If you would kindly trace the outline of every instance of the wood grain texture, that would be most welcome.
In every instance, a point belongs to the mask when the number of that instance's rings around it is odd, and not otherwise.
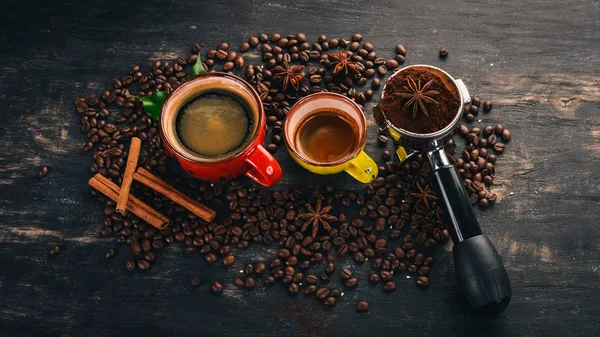
[[[600,285],[600,232],[596,225],[600,217],[599,171],[600,153],[600,4],[596,1],[447,1],[425,2],[316,0],[285,2],[279,0],[147,2],[68,0],[44,6],[34,2],[8,0],[0,14],[0,257],[0,336],[258,336],[310,336],[296,314],[288,315],[283,308],[291,302],[310,305],[302,296],[292,300],[280,286],[246,292],[229,285],[219,299],[207,290],[213,279],[230,281],[243,262],[271,257],[274,248],[254,247],[241,255],[232,269],[206,266],[199,256],[188,256],[175,246],[164,250],[149,272],[130,273],[123,267],[130,254],[124,249],[112,260],[104,260],[104,251],[115,243],[97,236],[102,221],[101,204],[90,193],[87,185],[90,156],[82,151],[83,136],[71,102],[75,96],[94,95],[134,64],[146,65],[153,59],[174,59],[196,41],[206,50],[225,40],[235,47],[251,34],[304,32],[313,40],[321,33],[347,38],[360,31],[383,57],[392,57],[395,43],[404,43],[408,50],[407,64],[433,64],[464,80],[472,94],[494,100],[493,114],[481,115],[482,123],[504,123],[514,136],[498,165],[495,191],[500,197],[499,205],[478,214],[485,231],[498,248],[513,281],[513,304],[500,316],[486,317],[471,313],[458,292],[449,248],[439,250],[430,289],[422,292],[409,281],[399,280],[398,290],[391,295],[365,285],[347,293],[334,309],[321,309],[320,324],[328,325],[328,336],[593,336],[600,332]],[[283,183],[320,184],[329,178],[305,174],[281,148],[276,155],[284,170]],[[371,310],[365,314],[355,314],[356,299],[370,298]],[[373,127],[366,151],[380,161]],[[335,177],[337,183],[356,190],[361,187],[343,174]],[[36,175],[41,164],[52,165],[50,175],[42,179]],[[48,248],[59,243],[64,249],[57,257],[48,258]],[[443,61],[436,56],[440,47],[450,48],[449,58]],[[188,286],[194,276],[204,280],[199,289]],[[370,267],[355,268],[362,281]],[[575,99],[565,106],[564,99]]]

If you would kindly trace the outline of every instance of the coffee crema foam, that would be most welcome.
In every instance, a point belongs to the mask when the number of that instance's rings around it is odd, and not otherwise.
[[[252,121],[244,106],[233,97],[218,93],[202,94],[185,104],[178,113],[176,125],[177,135],[185,147],[202,156],[211,157],[222,157],[231,153],[240,148],[246,141],[252,125]]]

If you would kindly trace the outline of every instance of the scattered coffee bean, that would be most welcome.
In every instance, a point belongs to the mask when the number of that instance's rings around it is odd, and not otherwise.
[[[214,281],[211,285],[211,290],[214,294],[218,294],[217,295],[222,293],[224,289],[223,285],[219,282],[218,281]]]
[[[335,297],[330,296],[330,297],[325,298],[324,303],[327,306],[333,306],[335,305],[337,301]]]
[[[227,256],[223,258],[223,264],[226,266],[232,266],[235,261],[235,257],[232,255],[227,255]]]
[[[249,276],[245,278],[244,284],[245,288],[249,289],[253,289],[256,285],[256,282],[254,278]]]
[[[198,278],[193,278],[190,283],[193,287],[197,287],[201,284],[201,280]]]
[[[441,58],[445,58],[447,57],[449,53],[449,49],[447,48],[441,48],[439,51],[439,55]]]
[[[389,281],[384,284],[384,289],[386,292],[390,292],[395,291],[396,287],[396,285],[393,281]]]
[[[49,252],[50,255],[53,256],[59,254],[61,250],[60,246],[56,245],[55,245],[53,246],[52,246]]]
[[[396,53],[402,55],[406,55],[406,49],[402,44],[398,44],[396,47]]]
[[[359,301],[356,307],[359,312],[363,312],[368,311],[369,307],[369,305],[367,301]]]
[[[44,165],[39,168],[39,175],[40,177],[44,177],[47,176],[50,170],[49,166]]]
[[[492,107],[492,102],[488,100],[486,100],[483,105],[483,110],[484,112],[488,112],[491,111]]]
[[[355,288],[358,284],[358,279],[356,278],[348,278],[350,279],[346,280],[345,284],[347,288]]]
[[[428,288],[429,286],[429,281],[428,277],[424,276],[418,276],[416,282],[417,286],[421,288]]]

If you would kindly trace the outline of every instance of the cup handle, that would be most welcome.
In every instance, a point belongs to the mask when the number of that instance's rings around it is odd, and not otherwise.
[[[281,167],[271,154],[261,145],[258,145],[245,159],[246,163],[250,166],[249,170],[245,174],[245,175],[260,184],[267,187],[275,185],[280,180],[282,173]]]
[[[351,176],[357,180],[363,183],[369,183],[377,177],[378,173],[378,167],[374,160],[368,156],[365,152],[361,150],[357,157],[348,162],[349,165],[344,170]]]

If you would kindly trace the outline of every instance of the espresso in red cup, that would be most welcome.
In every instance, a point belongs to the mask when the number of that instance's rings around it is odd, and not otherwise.
[[[266,130],[266,118],[262,103],[254,88],[237,76],[223,73],[207,73],[192,78],[172,92],[163,105],[160,118],[161,136],[168,153],[176,158],[181,166],[186,172],[199,179],[211,181],[221,181],[245,175],[264,186],[272,186],[278,182],[282,173],[280,166],[270,153],[263,146]]]

